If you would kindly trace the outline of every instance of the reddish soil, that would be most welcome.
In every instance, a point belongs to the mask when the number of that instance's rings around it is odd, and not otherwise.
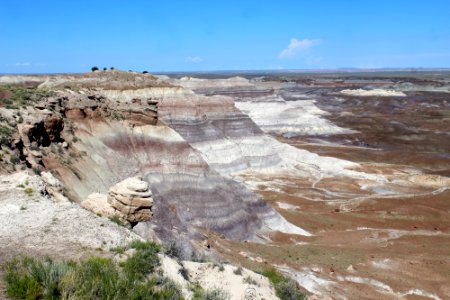
[[[339,177],[323,179],[314,185],[309,179],[288,177],[264,178],[270,186],[260,186],[257,192],[290,222],[312,233],[313,237],[303,237],[278,233],[271,235],[271,244],[251,243],[242,244],[220,241],[216,246],[227,258],[240,261],[249,267],[258,268],[265,267],[259,261],[280,266],[286,266],[310,279],[312,275],[331,282],[319,282],[312,288],[316,293],[336,299],[450,299],[450,187],[417,184],[405,185],[394,185],[395,179],[407,177],[412,171],[450,177],[450,109],[449,94],[437,92],[422,92],[408,93],[408,97],[351,97],[336,94],[336,87],[350,87],[344,82],[315,83],[314,86],[323,88],[316,104],[322,109],[330,113],[327,117],[330,121],[342,127],[357,130],[357,134],[330,136],[314,136],[291,138],[277,137],[279,141],[326,156],[330,156],[360,163],[362,172],[384,174],[392,182],[377,189],[362,190],[358,182],[349,178]],[[279,208],[279,202],[292,205],[286,209]],[[425,80],[414,83],[424,84],[432,81]],[[338,96],[342,101],[331,101]],[[362,87],[356,84],[352,88]]]

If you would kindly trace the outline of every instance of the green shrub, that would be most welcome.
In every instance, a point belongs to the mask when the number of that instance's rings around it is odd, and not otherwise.
[[[274,287],[276,291],[277,296],[282,300],[305,300],[308,298],[304,294],[299,291],[294,281],[286,277],[273,268],[268,269],[261,271],[256,272],[266,277],[270,280]]]
[[[113,247],[109,249],[112,252],[119,254],[123,254],[127,249],[127,247],[123,246],[116,246],[118,247]],[[101,224],[102,228],[103,227],[102,225],[104,224]]]
[[[284,282],[283,282],[275,286],[276,293],[279,298],[283,300],[306,300],[307,298],[306,296],[298,291],[296,284],[293,280],[289,280]]]
[[[158,253],[160,250],[160,246],[153,242],[147,242],[135,241],[131,243],[130,247],[136,249],[136,252],[124,262],[121,265],[121,266],[126,274],[131,277],[135,277],[141,279],[145,276],[153,272],[156,267],[159,266],[160,261],[159,260]]]
[[[270,268],[262,271],[258,271],[256,272],[266,277],[275,285],[286,281],[287,280],[286,277],[285,277],[275,269],[274,268]]]
[[[94,257],[84,262],[66,274],[61,283],[62,294],[64,298],[75,299],[113,299],[116,292],[116,285],[119,279],[119,272],[112,260],[104,258]]]
[[[130,243],[129,247],[135,249],[139,251],[151,251],[158,252],[161,250],[160,245],[152,241],[147,241],[135,240]]]
[[[6,293],[10,298],[21,299],[59,299],[60,295],[59,285],[63,276],[73,267],[70,264],[58,262],[54,262],[48,258],[42,261],[31,258],[24,258],[20,260],[15,259],[8,263],[7,262],[6,268],[5,281],[7,285]]]
[[[94,257],[79,263],[69,262],[57,262],[50,259],[40,260],[32,258],[15,259],[6,264],[5,273],[6,293],[8,297],[15,299],[28,299],[32,300],[39,299],[60,299],[83,300],[87,299],[110,300],[167,299],[177,300],[182,298],[181,290],[174,282],[167,278],[158,275],[153,272],[155,266],[159,264],[157,253],[160,249],[158,245],[152,242],[144,242],[136,241],[129,246],[136,249],[136,253],[125,261],[125,266],[121,269],[111,259]],[[138,262],[146,267],[133,270],[129,268],[136,267]]]
[[[93,66],[91,69],[92,72],[98,71],[100,69],[96,66]]]
[[[9,99],[10,98],[6,98],[1,100],[0,101],[1,102],[5,105],[9,105],[13,104],[13,100]]]

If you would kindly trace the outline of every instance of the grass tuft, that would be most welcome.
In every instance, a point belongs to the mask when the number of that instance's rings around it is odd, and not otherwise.
[[[109,216],[109,220],[115,223],[120,226],[123,226],[124,224],[118,215],[114,215],[110,217]]]
[[[266,277],[270,280],[274,287],[276,291],[276,295],[282,300],[306,300],[307,296],[299,291],[296,284],[293,280],[286,277],[273,268],[268,269],[261,271],[256,272]]]
[[[15,259],[6,264],[5,273],[6,293],[9,298],[16,299],[43,299],[47,300],[66,299],[78,300],[91,299],[108,299],[112,300],[135,299],[171,299],[175,300],[182,299],[181,289],[169,279],[156,274],[155,267],[159,265],[158,253],[160,249],[159,245],[152,242],[135,241],[129,246],[137,251],[125,261],[122,267],[118,266],[113,260],[107,258],[93,257],[79,263],[55,261],[48,258],[44,260],[26,257],[19,259]]]
[[[144,242],[136,240],[131,243],[130,248],[136,249],[136,252],[124,262],[120,265],[128,276],[137,278],[141,279],[155,270],[156,267],[159,266],[159,260],[158,253],[160,250],[160,246],[153,242]]]

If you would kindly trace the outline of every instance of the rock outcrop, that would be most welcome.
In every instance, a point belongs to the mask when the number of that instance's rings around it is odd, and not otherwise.
[[[152,194],[147,182],[142,181],[140,177],[133,177],[124,180],[121,182],[110,188],[107,198],[109,204],[126,220],[132,223],[147,221],[151,219],[152,215],[151,209],[153,204]]]
[[[58,203],[69,202],[69,200],[64,194],[62,190],[62,185],[60,181],[56,178],[49,172],[42,172],[41,174],[41,178],[44,184],[46,193],[56,202]]]
[[[131,223],[131,224],[150,220],[152,217],[152,208],[153,204],[152,193],[147,182],[143,181],[138,177],[132,177],[124,180],[111,187],[107,195],[96,193],[89,195],[81,204],[83,208],[90,210],[99,215],[106,217],[118,216],[125,223]]]
[[[63,118],[48,110],[42,110],[34,113],[26,118],[24,124],[17,124],[18,133],[13,142],[13,148],[17,149],[20,153],[20,157],[24,159],[27,165],[32,168],[40,169],[43,164],[42,159],[43,154],[40,147],[48,147],[53,143],[63,143],[64,141],[61,135],[64,128],[64,123]]]
[[[115,209],[108,203],[107,199],[107,195],[99,193],[91,193],[82,203],[81,201],[81,206],[86,209],[91,211],[100,216],[106,217],[110,218],[114,216],[116,213]]]

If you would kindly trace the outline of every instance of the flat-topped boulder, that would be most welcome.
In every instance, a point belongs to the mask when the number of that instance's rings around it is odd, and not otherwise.
[[[132,177],[124,180],[111,187],[108,193],[107,200],[110,205],[122,215],[124,219],[130,222],[140,222],[150,220],[152,216],[151,208],[153,204],[152,193],[147,182],[143,181],[140,177]]]
[[[107,217],[119,216],[124,222],[134,223],[146,221],[150,220],[152,217],[152,208],[153,204],[152,193],[147,182],[143,181],[140,177],[131,177],[120,182],[110,188],[107,195],[95,193],[88,196],[80,205],[85,208],[92,211],[97,214]]]

